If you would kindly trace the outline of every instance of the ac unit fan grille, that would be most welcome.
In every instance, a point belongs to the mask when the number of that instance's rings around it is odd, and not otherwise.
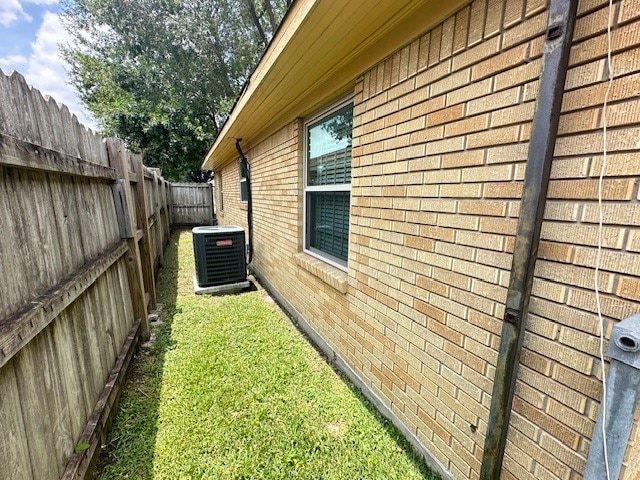
[[[198,284],[202,287],[215,286],[242,282],[246,281],[245,239],[243,231],[225,232],[223,228],[219,231],[211,233],[194,234],[194,248],[196,255],[196,269]]]

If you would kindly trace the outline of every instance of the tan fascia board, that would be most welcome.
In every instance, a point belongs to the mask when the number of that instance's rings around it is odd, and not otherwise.
[[[322,22],[322,18],[333,8],[333,12],[345,10],[343,0],[304,0],[294,2],[292,10],[252,76],[248,86],[238,101],[223,129],[204,160],[203,168],[217,169],[232,161],[236,157],[234,144],[236,136],[244,138],[243,146],[246,150],[297,117],[303,117],[352,89],[358,77],[393,53],[429,30],[468,2],[468,0],[380,0],[376,3],[385,7],[385,11],[393,10],[394,14],[368,23],[368,28],[376,30],[374,35],[366,35],[355,28],[347,34],[356,46],[339,58],[323,58],[324,62],[319,62],[324,68],[321,75],[314,74],[311,78],[302,78],[299,71],[292,73],[282,67],[294,59],[296,50],[306,43],[317,50],[317,44],[322,43],[323,35],[332,35],[331,24],[322,32],[313,32],[314,26]],[[351,5],[371,3],[371,0],[350,0]],[[287,99],[286,94],[297,89],[298,93]],[[301,62],[292,65],[300,70]],[[312,39],[309,32],[315,34]]]

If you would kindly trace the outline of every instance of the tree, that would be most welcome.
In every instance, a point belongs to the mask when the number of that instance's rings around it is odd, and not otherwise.
[[[63,17],[72,43],[63,52],[71,67],[70,78],[83,101],[96,118],[103,134],[122,137],[132,150],[144,153],[147,165],[161,167],[166,178],[177,180],[186,179],[190,171],[198,169],[207,150],[211,146],[236,98],[273,35],[291,0],[67,0],[63,5]]]
[[[213,171],[209,170],[199,170],[190,171],[189,174],[188,181],[196,183],[206,183],[212,181],[214,177],[213,175]]]

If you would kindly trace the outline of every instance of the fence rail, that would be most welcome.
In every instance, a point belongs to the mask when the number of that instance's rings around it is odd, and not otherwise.
[[[143,166],[141,157],[128,151],[120,140],[102,138],[81,126],[65,107],[28,86],[20,74],[5,75],[0,71],[0,296],[0,430],[0,478],[23,479],[84,478],[99,451],[100,439],[118,395],[123,376],[139,338],[148,334],[148,310],[156,307],[154,272],[161,262],[171,227],[171,186],[157,171]],[[79,441],[87,442],[88,448],[75,451]]]

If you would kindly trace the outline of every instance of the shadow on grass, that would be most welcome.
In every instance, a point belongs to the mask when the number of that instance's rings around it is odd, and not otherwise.
[[[151,324],[152,340],[139,346],[131,366],[123,392],[120,399],[118,411],[110,430],[97,465],[95,478],[103,479],[124,478],[149,479],[153,478],[153,466],[155,443],[158,427],[159,415],[158,411],[161,393],[165,354],[173,347],[171,337],[173,319],[177,312],[178,280],[179,263],[178,258],[178,247],[181,231],[177,230],[171,235],[164,257],[164,262],[156,277],[156,286],[159,320]]]

